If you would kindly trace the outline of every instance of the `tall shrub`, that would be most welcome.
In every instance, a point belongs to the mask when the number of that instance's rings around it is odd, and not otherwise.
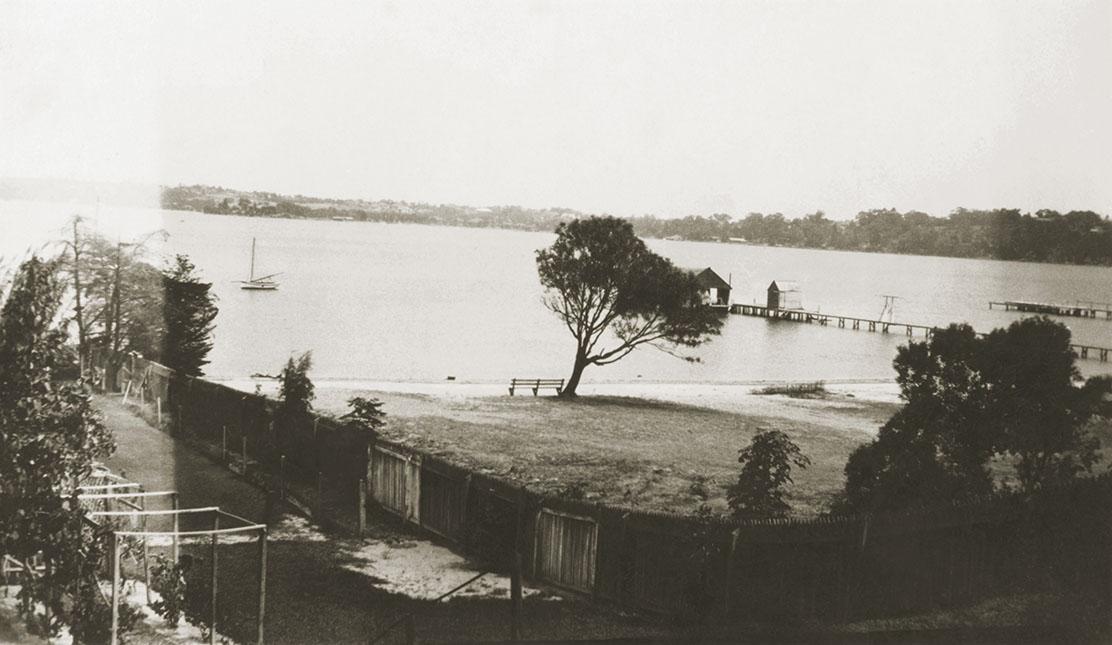
[[[211,292],[211,283],[202,282],[196,274],[194,265],[187,256],[177,254],[174,264],[162,274],[164,324],[161,363],[185,375],[198,376],[203,374],[202,367],[209,363],[207,356],[212,348],[212,333],[218,310],[215,304],[215,297]]]
[[[58,318],[63,290],[56,263],[33,257],[20,265],[0,312],[0,552],[26,562],[40,552],[49,565],[49,578],[28,581],[19,592],[22,611],[34,632],[53,635],[65,621],[75,635],[100,630],[104,614],[95,572],[103,554],[104,531],[96,533],[86,525],[84,512],[69,490],[91,472],[94,461],[108,457],[114,449],[112,437],[91,405],[90,397],[82,382],[62,382],[56,375],[72,365],[74,357],[64,346],[66,336]],[[47,625],[36,612],[36,606],[49,606],[54,620]]]

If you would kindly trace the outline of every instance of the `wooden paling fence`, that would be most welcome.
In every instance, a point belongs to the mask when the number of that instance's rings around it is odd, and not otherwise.
[[[1112,478],[1103,476],[1031,501],[1005,496],[969,504],[900,514],[741,523],[725,521],[706,523],[690,517],[640,511],[534,494],[511,482],[456,466],[443,459],[315,415],[292,421],[279,419],[274,401],[198,379],[171,376],[168,390],[175,431],[216,446],[226,443],[229,462],[243,461],[251,470],[282,481],[322,518],[353,530],[362,529],[365,511],[377,507],[498,563],[519,553],[527,577],[627,606],[659,613],[698,615],[712,612],[716,620],[791,622],[891,616],[968,605],[989,596],[1006,593],[1070,593],[1112,611],[1108,591],[1112,582]]]

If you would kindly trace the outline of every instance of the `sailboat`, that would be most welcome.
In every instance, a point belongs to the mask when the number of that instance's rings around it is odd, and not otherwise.
[[[241,285],[241,289],[250,290],[275,290],[280,286],[278,282],[271,279],[280,273],[271,274],[259,277],[254,277],[256,240],[252,237],[251,260],[249,279],[246,281],[240,281]]]

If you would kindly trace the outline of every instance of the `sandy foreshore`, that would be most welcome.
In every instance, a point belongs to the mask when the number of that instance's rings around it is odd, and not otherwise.
[[[564,495],[573,487],[587,499],[649,510],[688,513],[703,502],[724,510],[724,485],[737,476],[737,451],[764,429],[779,429],[789,434],[812,460],[812,466],[796,475],[790,501],[797,512],[811,514],[823,511],[841,487],[845,462],[853,448],[874,438],[878,429],[897,409],[899,401],[897,384],[876,382],[827,382],[825,393],[804,397],[757,393],[769,383],[724,384],[668,383],[614,383],[581,385],[577,400],[558,400],[550,391],[537,398],[527,389],[510,398],[507,384],[443,382],[417,383],[321,379],[316,382],[315,410],[334,415],[345,413],[351,396],[375,397],[381,400],[388,420],[383,432],[387,437],[476,470],[500,476],[542,493]],[[272,379],[242,379],[223,382],[238,389],[277,397],[277,382]]]
[[[794,401],[809,400],[756,394],[764,387],[782,382],[754,381],[739,383],[670,383],[646,382],[581,384],[577,392],[584,396],[619,396],[664,401],[733,412],[751,411],[755,408],[780,407],[776,404],[787,398]],[[318,396],[332,398],[329,394],[337,392],[383,392],[420,395],[445,400],[458,400],[508,395],[507,383],[471,383],[450,381],[432,382],[407,382],[348,379],[322,379],[314,381]],[[898,385],[893,381],[844,380],[824,382],[830,398],[810,399],[815,406],[834,405],[841,399],[864,402],[896,404],[900,402]],[[216,381],[233,388],[249,392],[258,391],[268,396],[277,396],[278,380],[271,378],[237,378]],[[519,390],[518,395],[532,396],[529,390]]]

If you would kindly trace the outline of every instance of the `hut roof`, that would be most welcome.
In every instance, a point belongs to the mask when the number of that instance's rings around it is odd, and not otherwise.
[[[799,290],[799,286],[796,281],[788,280],[775,280],[769,285],[768,290],[771,291],[775,290],[780,292],[797,291]]]
[[[715,288],[718,289],[731,289],[731,285],[709,267],[696,274],[696,278],[700,286],[705,289]]]

